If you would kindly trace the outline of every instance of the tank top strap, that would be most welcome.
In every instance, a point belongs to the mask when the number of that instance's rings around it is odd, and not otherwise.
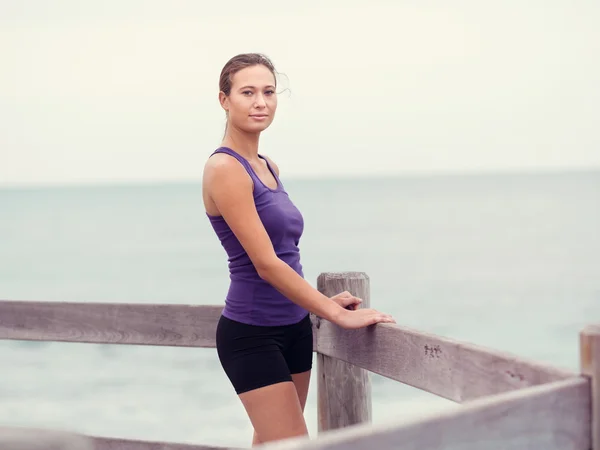
[[[269,160],[265,157],[259,154],[258,153],[258,157],[262,159],[266,164],[269,171],[273,176],[276,181],[278,185],[278,186],[282,186],[282,183],[278,176],[276,172],[273,168],[269,162]]]
[[[233,150],[227,147],[218,147],[211,155],[211,156],[217,153],[224,153],[229,155],[237,159],[242,165],[248,173],[252,179],[254,183],[256,190],[256,186],[260,186],[261,184],[259,179],[247,160],[239,154]]]

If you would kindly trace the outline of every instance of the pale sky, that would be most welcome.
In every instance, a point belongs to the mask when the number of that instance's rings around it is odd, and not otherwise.
[[[229,57],[242,52],[264,52],[284,75],[279,84],[292,90],[279,95],[279,108],[273,125],[262,135],[260,150],[279,164],[283,178],[522,170],[600,169],[600,1],[592,0],[419,1],[370,0],[286,1],[113,0],[97,2],[77,0],[0,0],[0,185],[176,181],[200,181],[205,158],[221,143],[225,117],[217,101],[219,72]]]

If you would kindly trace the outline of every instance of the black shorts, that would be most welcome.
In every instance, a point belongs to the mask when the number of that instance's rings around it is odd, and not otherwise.
[[[292,380],[291,374],[306,372],[312,368],[313,348],[313,339],[312,326],[309,314],[297,324],[278,326],[260,326],[244,324],[221,316],[217,325],[216,338],[217,353],[222,366],[237,394],[273,384]]]

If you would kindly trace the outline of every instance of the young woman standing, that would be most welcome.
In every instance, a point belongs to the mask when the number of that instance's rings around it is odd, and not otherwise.
[[[303,414],[308,391],[312,362],[312,331],[309,312],[345,328],[358,328],[382,322],[395,323],[393,317],[372,309],[356,309],[361,300],[345,291],[329,299],[304,280],[298,245],[304,228],[303,217],[291,200],[280,181],[278,165],[259,152],[259,136],[273,121],[277,106],[275,67],[265,55],[251,53],[238,55],[230,59],[221,71],[219,101],[227,116],[226,132],[221,144],[207,160],[203,176],[203,199],[206,213],[228,256],[230,283],[223,312],[218,324],[216,338],[218,355],[223,368],[243,404],[254,428],[253,445],[308,434]]]

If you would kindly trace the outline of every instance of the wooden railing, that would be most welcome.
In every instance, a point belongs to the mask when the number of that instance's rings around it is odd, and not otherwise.
[[[581,373],[573,373],[490,349],[393,324],[382,324],[357,330],[345,330],[313,315],[314,349],[317,353],[318,411],[319,435],[317,439],[296,438],[264,445],[265,449],[412,449],[526,449],[530,448],[600,450],[600,326],[590,326],[581,331]],[[216,325],[222,308],[218,306],[143,304],[0,301],[0,339],[198,347],[214,348]],[[371,425],[371,389],[369,371],[463,404],[458,408],[395,424]],[[9,448],[7,443],[19,442],[19,449],[36,450],[41,441],[54,442],[54,448],[64,450],[197,450],[217,447],[103,438],[40,430],[0,428],[0,449]],[[363,300],[363,306],[369,306],[369,279],[363,272],[323,273],[318,280],[318,289],[329,297],[346,289]]]

